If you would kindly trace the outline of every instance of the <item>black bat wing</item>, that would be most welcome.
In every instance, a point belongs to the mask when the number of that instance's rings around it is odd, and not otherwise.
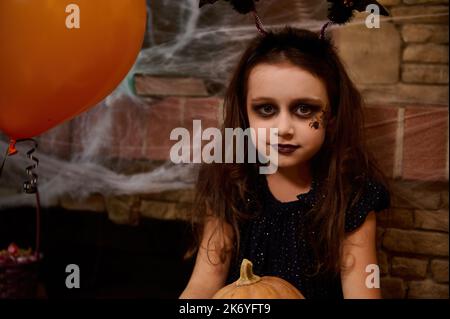
[[[327,0],[329,3],[328,18],[335,23],[340,24],[344,24],[350,21],[354,15],[353,11],[356,10],[360,12],[365,11],[367,6],[371,4],[377,5],[380,9],[380,14],[382,15],[389,16],[389,12],[381,5],[375,0],[352,0],[354,1],[346,0]]]
[[[348,22],[353,16],[353,7],[351,7],[345,4],[343,0],[326,0],[329,2],[328,5],[328,19],[333,22],[339,24],[344,24]]]

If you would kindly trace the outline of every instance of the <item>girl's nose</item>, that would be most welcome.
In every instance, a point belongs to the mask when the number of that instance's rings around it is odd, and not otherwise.
[[[278,127],[278,136],[286,138],[291,137],[294,135],[294,129],[293,122],[289,113],[285,112],[281,112],[278,119],[279,119],[277,127]]]

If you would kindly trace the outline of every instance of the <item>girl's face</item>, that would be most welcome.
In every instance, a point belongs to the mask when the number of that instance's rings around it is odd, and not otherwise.
[[[259,64],[252,69],[249,75],[246,107],[250,125],[257,133],[259,128],[266,128],[266,147],[265,154],[269,154],[269,148],[273,148],[271,152],[278,151],[278,167],[288,167],[306,164],[320,150],[325,138],[325,113],[329,105],[327,93],[324,82],[310,73],[292,64],[286,62],[277,64]],[[270,145],[269,133],[271,128],[278,128],[278,142],[274,145]]]

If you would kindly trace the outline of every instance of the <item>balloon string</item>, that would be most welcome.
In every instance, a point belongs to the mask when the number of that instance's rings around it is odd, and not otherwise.
[[[37,189],[37,182],[38,178],[37,174],[36,174],[32,171],[38,167],[39,161],[37,158],[32,155],[34,153],[38,146],[37,142],[33,139],[25,139],[21,140],[18,140],[18,142],[30,141],[34,143],[34,147],[31,148],[26,154],[29,159],[34,161],[35,163],[26,167],[26,172],[29,177],[30,177],[29,181],[24,182],[23,187],[25,192],[30,194],[35,193],[36,193]]]
[[[41,238],[40,234],[41,226],[40,227],[41,221],[40,201],[39,193],[36,185],[35,199],[36,197],[36,227],[35,234],[36,232],[35,245],[35,255],[38,261],[39,261],[40,253],[40,242]]]
[[[30,150],[26,154],[29,159],[36,162],[26,167],[26,172],[30,179],[23,183],[23,188],[26,193],[31,194],[35,193],[36,205],[36,227],[35,250],[34,254],[38,261],[40,257],[40,246],[41,236],[40,232],[41,228],[41,217],[40,202],[40,198],[38,190],[38,175],[32,171],[38,167],[39,161],[33,154],[36,150],[39,144],[33,139],[19,139],[16,143],[29,141],[34,144]],[[15,148],[16,141],[12,141],[9,148],[8,152],[9,156],[18,152]]]
[[[10,149],[7,149],[4,157],[2,161],[2,163],[0,167],[0,178],[2,175],[3,169],[6,162],[7,156],[8,158],[9,150]]]
[[[29,141],[33,142],[34,146],[26,153],[28,158],[34,161],[35,163],[26,167],[26,172],[31,177],[29,181],[24,182],[23,187],[24,191],[29,194],[35,193],[36,205],[36,229],[35,246],[35,250],[34,255],[38,261],[40,257],[41,225],[41,219],[40,200],[37,183],[38,181],[38,176],[33,171],[33,169],[36,169],[39,163],[39,161],[36,157],[32,155],[36,150],[38,146],[37,142],[33,139],[22,139],[17,141],[12,139],[7,149],[0,168],[0,177],[1,177],[3,170],[7,157],[13,155],[17,153],[17,149],[15,148],[16,142],[22,142]]]
[[[35,255],[38,261],[39,260],[40,242],[40,219],[41,215],[40,208],[40,199],[38,189],[38,175],[32,171],[38,167],[39,161],[33,154],[36,150],[39,144],[33,139],[24,139],[17,142],[32,141],[34,145],[26,154],[29,159],[35,162],[35,163],[26,167],[26,172],[31,180],[24,182],[23,187],[25,192],[29,194],[35,193],[36,203],[36,232]]]

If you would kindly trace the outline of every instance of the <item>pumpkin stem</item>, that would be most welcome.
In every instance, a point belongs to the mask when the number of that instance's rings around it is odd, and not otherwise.
[[[261,280],[260,276],[253,274],[253,269],[252,271],[253,266],[252,262],[247,259],[243,259],[241,266],[240,273],[240,277],[236,283],[237,286],[241,286],[248,285],[255,283]]]

